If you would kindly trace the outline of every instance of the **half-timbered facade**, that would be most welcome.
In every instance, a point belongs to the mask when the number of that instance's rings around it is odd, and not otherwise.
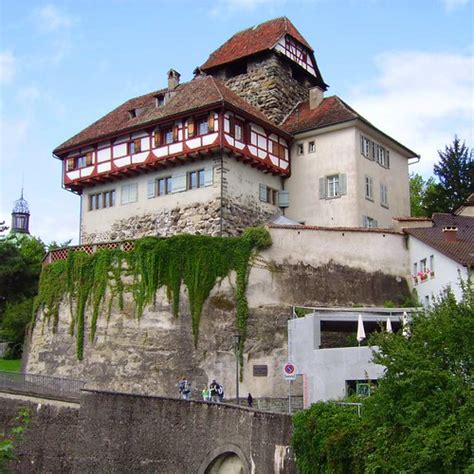
[[[173,70],[169,71],[167,88],[129,100],[55,149],[53,154],[63,162],[63,186],[81,196],[81,242],[90,243],[140,237],[146,235],[168,235],[178,232],[204,233],[214,235],[236,235],[248,226],[264,223],[274,216],[286,212],[287,216],[310,225],[362,225],[359,214],[364,211],[358,204],[359,194],[355,183],[361,180],[362,167],[357,165],[358,136],[355,131],[345,143],[334,126],[348,122],[347,114],[341,113],[339,100],[323,99],[327,87],[318,68],[313,50],[287,18],[278,18],[236,34],[213,53],[195,73],[193,81],[180,84],[180,74]],[[387,188],[381,188],[382,224],[388,226],[395,209],[397,215],[409,214],[407,158],[415,154],[402,146],[392,150],[392,163],[397,163],[397,173],[388,172],[383,179],[390,184],[393,211],[387,204]],[[318,137],[303,146],[314,147],[303,160],[300,154],[301,139],[306,139],[310,130],[317,130]],[[341,199],[339,205],[322,206],[320,186],[324,187],[324,198],[351,195],[351,199]],[[388,147],[396,143],[384,134],[386,156],[377,148],[381,161],[388,162]],[[334,174],[327,166],[335,157],[332,148],[338,149],[339,171]],[[369,132],[377,130],[357,115]],[[363,137],[371,135],[362,129]]]

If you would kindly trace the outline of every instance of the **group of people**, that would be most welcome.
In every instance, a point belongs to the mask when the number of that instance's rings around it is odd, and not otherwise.
[[[214,378],[209,386],[210,387],[206,387],[201,391],[202,399],[205,401],[218,402],[222,403],[224,399],[224,389],[223,385],[218,383]],[[178,385],[178,389],[181,399],[189,400],[190,395],[192,390],[192,383],[187,378],[183,376],[179,381]],[[251,409],[253,406],[253,399],[252,395],[248,392],[247,401],[248,405]]]

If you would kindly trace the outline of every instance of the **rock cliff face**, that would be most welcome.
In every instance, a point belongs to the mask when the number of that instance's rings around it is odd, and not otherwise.
[[[89,381],[89,387],[166,396],[177,396],[177,382],[183,374],[191,379],[196,390],[195,397],[214,378],[224,385],[227,397],[235,397],[235,358],[233,336],[236,332],[235,315],[235,277],[231,275],[215,287],[202,312],[198,347],[193,346],[190,311],[186,291],[182,293],[179,316],[174,318],[165,290],[158,291],[155,305],[146,308],[140,320],[135,318],[133,301],[128,294],[123,311],[113,306],[111,317],[107,320],[106,307],[99,319],[95,339],[91,343],[86,332],[83,361],[76,360],[75,339],[69,333],[71,317],[68,301],[63,302],[56,334],[38,314],[31,342],[27,367],[28,372],[78,378]],[[310,231],[275,229],[271,232],[274,244],[253,262],[247,293],[249,315],[244,353],[243,380],[240,387],[240,394],[251,392],[254,397],[286,397],[287,385],[280,372],[287,357],[287,321],[292,315],[292,305],[323,306],[382,305],[387,299],[399,303],[410,294],[405,276],[408,272],[408,260],[404,263],[403,235],[359,232],[350,237],[347,231],[340,235],[335,232],[321,233]],[[356,238],[365,243],[351,260],[343,256],[339,262],[325,257],[318,249],[330,244],[338,245],[338,238],[347,244]],[[393,249],[393,261],[381,260],[387,244]],[[312,247],[314,252],[301,259],[296,253]],[[295,386],[294,391],[297,395],[301,387]]]

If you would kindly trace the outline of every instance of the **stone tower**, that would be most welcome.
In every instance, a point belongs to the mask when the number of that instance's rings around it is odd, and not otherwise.
[[[208,60],[200,67],[201,71],[222,80],[228,87],[254,106],[258,108],[275,124],[280,124],[297,104],[308,99],[310,89],[317,88],[323,91],[327,89],[317,65],[312,48],[286,17],[281,17],[242,31],[236,34],[209,56]]]

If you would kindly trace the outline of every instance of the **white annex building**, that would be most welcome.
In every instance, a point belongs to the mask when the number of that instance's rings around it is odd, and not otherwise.
[[[167,235],[183,232],[216,235],[236,235],[246,227],[263,223],[281,215],[308,226],[367,228],[392,228],[393,217],[409,215],[408,163],[417,154],[370,123],[337,96],[324,97],[327,88],[317,64],[313,48],[286,17],[266,22],[235,34],[194,71],[194,79],[186,83],[180,83],[180,74],[173,69],[169,70],[167,87],[129,100],[56,148],[53,155],[62,162],[64,187],[79,195],[81,200],[80,242],[86,244],[137,238],[147,235]]]

